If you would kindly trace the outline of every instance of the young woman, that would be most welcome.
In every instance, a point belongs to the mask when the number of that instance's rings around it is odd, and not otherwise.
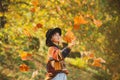
[[[65,66],[64,60],[69,53],[70,53],[71,49],[71,48],[74,44],[74,41],[71,43],[66,47],[61,50],[60,51],[59,45],[61,41],[61,29],[59,28],[52,28],[54,29],[49,29],[46,34],[46,44],[49,48],[48,49],[48,54],[47,69],[47,75],[45,80],[67,80],[67,76],[65,76],[69,73],[68,72]]]

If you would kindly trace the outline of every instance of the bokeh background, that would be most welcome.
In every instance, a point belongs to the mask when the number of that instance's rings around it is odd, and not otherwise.
[[[48,47],[46,47],[45,42],[45,34],[47,30],[51,28],[60,27],[62,30],[63,35],[62,35],[64,44],[68,42],[64,38],[67,32],[76,35],[76,45],[72,49],[71,53],[66,60],[66,62],[69,72],[68,76],[68,80],[120,80],[120,0],[0,0],[0,80],[44,80],[46,73],[46,63],[47,51]]]

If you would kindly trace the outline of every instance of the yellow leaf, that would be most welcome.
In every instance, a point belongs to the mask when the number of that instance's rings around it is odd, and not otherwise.
[[[20,52],[20,56],[22,60],[26,60],[30,59],[32,55],[31,54],[26,52],[22,52],[21,54]]]

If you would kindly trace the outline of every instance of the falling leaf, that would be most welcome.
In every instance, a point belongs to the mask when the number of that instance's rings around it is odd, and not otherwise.
[[[89,22],[85,20],[83,16],[76,16],[74,19],[74,24],[87,24]]]
[[[43,25],[40,23],[36,24],[36,25],[33,30],[36,31],[40,28],[42,28]]]
[[[39,24],[36,24],[37,29],[38,28],[42,28],[43,25],[41,23],[37,23]]]
[[[29,67],[25,64],[21,64],[19,67],[20,71],[28,71],[29,69]]]
[[[71,43],[73,39],[74,40],[76,38],[72,31],[70,30],[69,29],[63,38],[66,42]]]
[[[99,58],[94,59],[94,61],[92,65],[98,67],[102,67],[102,64],[100,63],[105,63],[106,61],[102,58],[101,57]]]
[[[102,23],[103,22],[99,20],[95,20],[94,18],[93,22],[97,27],[101,27]]]
[[[20,56],[22,60],[30,60],[32,56],[32,54],[26,52],[22,52],[21,54],[20,52]]]
[[[32,3],[33,6],[34,4],[35,8],[38,4],[38,0],[33,0]]]
[[[29,31],[27,30],[29,29],[24,29],[23,32],[25,35],[30,37],[31,35]]]
[[[89,56],[89,58],[93,59],[95,57],[94,53],[90,53]]]
[[[83,16],[76,16],[74,19],[74,29],[77,30],[78,30],[81,24],[87,24],[89,22],[85,20]]]
[[[80,28],[80,25],[78,24],[74,24],[74,28],[72,29],[77,30],[81,29]]]
[[[23,60],[27,60],[27,53],[26,52],[22,52],[20,55],[21,59]]]
[[[36,10],[35,8],[31,8],[30,11],[34,13]]]
[[[101,63],[100,63],[96,61],[94,61],[92,65],[96,67],[102,67]]]

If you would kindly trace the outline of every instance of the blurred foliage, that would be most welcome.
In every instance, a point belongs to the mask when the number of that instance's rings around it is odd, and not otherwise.
[[[47,52],[47,48],[45,45],[45,35],[46,31],[50,28],[56,27],[60,27],[62,29],[63,35],[70,29],[72,30],[77,39],[76,40],[77,45],[73,48],[73,51],[79,52],[93,50],[97,57],[98,56],[103,57],[106,61],[106,65],[108,69],[108,74],[112,76],[111,77],[105,78],[105,76],[101,75],[102,80],[119,80],[120,78],[119,73],[120,75],[120,70],[119,72],[120,66],[120,59],[119,61],[120,55],[120,45],[119,47],[120,39],[120,35],[119,37],[120,31],[120,13],[119,9],[120,5],[119,6],[120,2],[119,0],[0,0],[0,79],[7,80],[19,80],[24,79],[28,80],[31,78],[32,72],[36,70],[36,68],[39,72],[39,73],[35,80],[42,79],[44,78],[45,74],[45,67],[41,67],[46,65],[45,64],[45,59]],[[20,59],[20,53],[24,52],[24,51],[31,54],[32,55],[32,59],[24,61]],[[29,66],[30,70],[27,72],[20,72],[19,68],[20,64],[24,64],[23,63]],[[76,65],[80,62],[77,58],[77,60],[71,59],[76,63],[72,63]],[[70,79],[74,80],[78,80],[79,75]],[[98,80],[99,75],[94,79],[90,79],[93,80]],[[84,66],[81,62],[80,66]],[[84,77],[84,80],[91,80],[89,79],[85,79]]]

